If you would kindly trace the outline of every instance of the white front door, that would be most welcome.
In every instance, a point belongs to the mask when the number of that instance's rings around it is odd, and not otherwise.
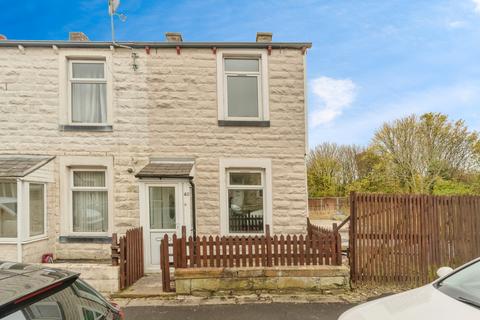
[[[160,243],[166,233],[170,238],[175,232],[179,237],[181,234],[181,228],[184,224],[189,231],[190,227],[191,216],[190,207],[190,195],[189,184],[184,182],[164,182],[160,183],[144,183],[142,187],[143,191],[143,200],[142,225],[144,228],[144,237],[145,271],[150,272],[160,272]]]

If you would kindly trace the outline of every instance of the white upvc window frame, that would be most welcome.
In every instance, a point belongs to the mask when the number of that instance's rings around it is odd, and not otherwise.
[[[110,197],[111,189],[109,183],[108,168],[96,167],[71,167],[69,174],[69,224],[68,226],[69,230],[69,234],[77,236],[103,236],[108,235],[111,228],[111,221],[110,217],[112,213],[111,214]],[[81,232],[73,230],[73,191],[103,191],[107,192],[107,230],[104,232]],[[74,187],[74,172],[104,172],[105,176],[105,187]]]
[[[220,159],[219,171],[220,183],[220,229],[221,235],[246,236],[252,236],[265,234],[266,229],[265,226],[269,225],[271,230],[273,230],[272,219],[272,170],[271,159],[261,159],[256,158],[252,159]],[[263,192],[263,218],[264,228],[263,232],[255,233],[244,233],[230,232],[229,227],[229,213],[228,192],[229,188],[234,189],[241,189],[236,185],[232,185],[231,186],[229,172],[250,172],[261,173]],[[258,190],[259,186],[257,185],[253,186],[241,185],[242,189],[249,190]]]
[[[21,209],[22,207],[20,203],[22,191],[22,182],[18,179],[1,179],[0,182],[12,183],[16,183],[17,194],[16,198],[17,202],[17,210],[16,214],[17,224],[17,236],[15,237],[0,237],[0,243],[12,243],[14,244],[21,240],[21,234],[19,234],[19,229],[20,231],[19,225],[20,221]]]
[[[16,179],[12,180],[9,179],[5,180],[1,180],[1,182],[15,182],[17,190],[17,237],[0,237],[0,243],[27,243],[45,239],[48,237],[48,209],[47,200],[48,198],[47,183],[42,181],[25,181],[21,179]],[[29,195],[30,189],[30,184],[39,184],[43,185],[44,195],[44,231],[41,235],[30,236],[30,199]]]
[[[26,229],[27,239],[30,241],[39,240],[47,237],[48,216],[47,213],[47,184],[43,182],[30,181],[25,183],[25,188],[24,193],[23,200],[25,204],[25,209],[28,213],[25,223],[26,225]],[[43,212],[44,214],[44,231],[42,234],[33,236],[30,235],[30,220],[31,216],[30,207],[30,185],[32,184],[43,185],[43,194],[44,202],[43,200],[44,208]]]
[[[59,88],[59,124],[79,127],[83,126],[88,127],[92,127],[96,126],[101,127],[106,125],[111,126],[113,125],[113,83],[114,81],[112,71],[112,51],[108,49],[100,49],[90,50],[66,48],[58,48]],[[106,79],[106,85],[107,89],[106,96],[106,105],[107,111],[106,123],[73,123],[71,120],[71,91],[70,76],[72,75],[71,66],[71,61],[98,62],[105,62],[105,71],[104,76]]]
[[[228,233],[234,235],[238,234],[242,235],[245,234],[250,235],[263,234],[265,231],[266,222],[265,215],[266,200],[265,193],[265,170],[261,168],[255,169],[256,168],[246,169],[230,168],[232,169],[226,169],[226,183],[227,205],[227,209],[229,212],[228,194],[230,190],[245,190],[262,191],[262,198],[263,228],[263,232],[256,233],[252,232],[245,233],[239,232],[231,232],[229,227]],[[230,173],[259,173],[261,178],[260,185],[232,185],[230,179]],[[227,215],[228,225],[230,224],[230,214]]]
[[[219,120],[243,121],[269,121],[269,96],[268,73],[268,56],[266,50],[242,49],[231,50],[227,49],[219,49],[217,52],[217,85],[218,107],[218,116]],[[257,77],[258,93],[258,117],[230,117],[228,114],[228,95],[227,76],[246,76]],[[257,72],[250,71],[246,72],[236,71],[225,71],[225,59],[235,59],[258,60],[259,64],[259,71]]]
[[[68,122],[70,125],[87,126],[103,126],[108,124],[108,115],[109,117],[108,107],[109,101],[107,72],[106,61],[99,59],[75,59],[71,58],[73,59],[68,59],[68,111],[67,109],[68,116]],[[77,83],[92,84],[105,84],[105,90],[106,102],[105,109],[106,117],[105,122],[98,123],[78,122],[73,122],[72,115],[73,111],[72,92],[72,86]],[[73,78],[73,63],[78,64],[103,64],[104,78]]]

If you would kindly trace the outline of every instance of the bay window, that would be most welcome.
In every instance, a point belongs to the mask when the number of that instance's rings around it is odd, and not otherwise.
[[[42,237],[46,235],[46,192],[44,183],[29,182],[23,181],[19,182],[15,181],[0,181],[0,238],[11,239],[18,238],[18,223],[20,214],[25,224],[26,230],[21,233],[26,235],[19,237],[25,240]],[[20,209],[19,199],[22,199],[22,209]],[[18,196],[18,190],[21,190],[23,196]],[[20,183],[21,187],[17,188]]]
[[[45,234],[46,213],[45,192],[45,185],[37,183],[29,183],[29,214],[30,212],[29,221],[29,236],[31,237],[43,235]]]
[[[16,238],[17,236],[17,194],[17,183],[14,181],[0,181],[0,238]]]

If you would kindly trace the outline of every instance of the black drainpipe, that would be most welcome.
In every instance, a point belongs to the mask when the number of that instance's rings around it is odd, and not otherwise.
[[[194,178],[190,178],[189,182],[191,186],[192,190],[191,192],[192,208],[192,232],[194,239],[196,236],[196,216],[195,197],[195,185],[192,180]]]

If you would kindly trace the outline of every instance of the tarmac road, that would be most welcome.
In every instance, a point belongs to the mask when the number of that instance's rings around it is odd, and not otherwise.
[[[137,319],[142,320],[151,320],[155,319],[168,320],[174,320],[178,319],[187,320],[253,320],[259,319],[266,320],[280,320],[284,319],[293,320],[299,319],[306,320],[310,319],[327,320],[336,320],[341,313],[353,306],[352,304],[342,303],[314,303],[304,304],[282,303],[271,303],[267,304],[241,304],[219,305],[183,306],[134,306],[125,308],[126,319],[129,320]]]

